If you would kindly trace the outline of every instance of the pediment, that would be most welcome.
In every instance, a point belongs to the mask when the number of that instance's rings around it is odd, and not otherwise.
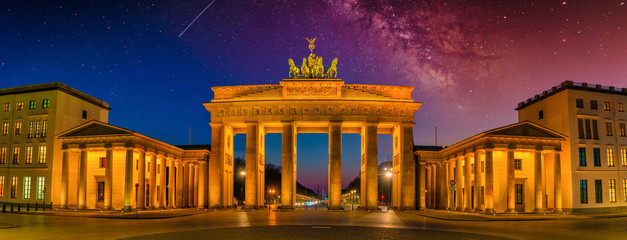
[[[116,135],[133,134],[133,132],[129,130],[117,127],[104,123],[92,121],[77,127],[68,131],[60,136],[61,137],[87,136],[104,135]]]
[[[522,122],[519,123],[492,130],[486,133],[486,135],[494,135],[517,136],[532,137],[551,138],[563,138],[564,136],[549,129],[533,124],[529,122]]]

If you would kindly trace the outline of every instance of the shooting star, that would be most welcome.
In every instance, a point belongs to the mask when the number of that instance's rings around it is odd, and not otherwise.
[[[215,2],[215,0],[213,0],[201,11],[191,23],[179,34],[179,38],[183,35],[194,22]]]

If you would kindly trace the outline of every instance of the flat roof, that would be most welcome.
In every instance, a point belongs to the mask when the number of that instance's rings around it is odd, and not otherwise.
[[[109,104],[103,101],[89,95],[73,88],[60,82],[49,82],[51,83],[46,83],[30,85],[22,86],[0,89],[0,96],[4,95],[19,94],[34,92],[37,92],[53,90],[59,90],[83,100],[105,109],[110,110]]]
[[[627,88],[617,88],[613,86],[603,86],[599,84],[578,83],[571,81],[564,81],[559,85],[555,86],[548,90],[544,91],[540,94],[535,95],[534,97],[530,98],[523,102],[520,102],[515,110],[520,110],[535,103],[567,89],[578,90],[602,93],[623,95],[627,96]]]

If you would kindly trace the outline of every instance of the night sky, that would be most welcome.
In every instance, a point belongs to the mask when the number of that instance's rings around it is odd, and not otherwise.
[[[109,122],[172,144],[188,144],[188,130],[192,128],[192,144],[210,144],[210,115],[201,104],[213,98],[211,86],[259,84],[277,84],[288,75],[287,58],[301,59],[310,53],[305,38],[317,37],[315,53],[325,58],[327,66],[332,58],[339,58],[338,77],[351,84],[414,85],[413,99],[424,103],[415,116],[414,140],[417,145],[434,145],[434,128],[438,126],[438,145],[450,145],[483,131],[516,122],[517,114],[514,109],[518,103],[566,80],[627,87],[627,8],[624,1],[377,1],[358,0],[338,1],[261,1],[217,0],[179,37],[181,33],[211,1],[140,1],[136,3],[109,1],[0,1],[0,88],[59,81],[109,103],[111,107]],[[327,184],[328,139],[326,134],[299,134],[298,139],[298,180],[307,187],[325,189]],[[359,173],[359,134],[344,134],[343,181],[345,185]],[[281,165],[281,134],[268,134],[266,162]],[[386,161],[391,155],[391,137],[380,134],[379,161]],[[237,134],[235,156],[244,156],[246,136]]]

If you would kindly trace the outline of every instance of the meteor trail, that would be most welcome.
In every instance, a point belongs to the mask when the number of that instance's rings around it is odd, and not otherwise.
[[[215,0],[211,1],[196,17],[183,31],[179,34],[179,38],[183,35],[190,26],[203,14],[215,1]]]

